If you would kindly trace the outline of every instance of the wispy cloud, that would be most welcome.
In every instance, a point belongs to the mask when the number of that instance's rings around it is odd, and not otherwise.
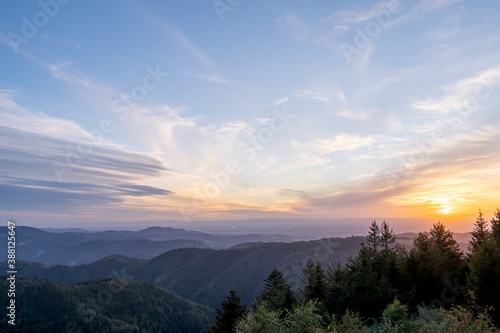
[[[374,141],[373,137],[368,137],[357,134],[342,133],[333,137],[327,138],[319,138],[303,143],[296,142],[292,142],[293,145],[299,149],[304,151],[311,152],[320,156],[327,155],[334,152],[339,151],[352,151],[364,146],[370,145]]]
[[[191,54],[200,64],[206,72],[205,73],[189,70],[188,74],[203,80],[218,83],[222,83],[226,84],[230,82],[230,80],[222,75],[219,71],[217,67],[210,58],[203,52],[180,30],[173,25],[166,19],[161,17],[144,6],[137,3],[138,10],[147,18],[147,21],[165,34],[168,38],[176,43]]]
[[[495,67],[482,71],[471,77],[453,83],[442,88],[444,95],[439,98],[430,97],[415,101],[410,105],[415,109],[431,112],[442,113],[450,112],[461,109],[465,115],[475,110],[470,107],[472,102],[481,100],[492,93],[496,86],[500,85],[500,67]]]
[[[302,19],[296,15],[289,14],[284,17],[277,19],[278,23],[289,31],[290,35],[296,40],[301,41],[308,37],[310,34],[310,30],[306,23]]]

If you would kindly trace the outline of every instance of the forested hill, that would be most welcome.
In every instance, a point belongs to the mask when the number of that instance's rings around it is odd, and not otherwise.
[[[248,247],[222,250],[202,249],[178,249],[167,252],[148,261],[129,258],[115,255],[90,264],[72,267],[60,266],[45,267],[35,263],[18,263],[18,271],[20,275],[42,277],[56,282],[71,283],[107,277],[118,277],[130,280],[148,280],[183,297],[214,308],[218,306],[229,289],[234,288],[238,290],[244,303],[250,304],[260,291],[264,280],[273,268],[281,270],[295,289],[301,286],[302,270],[309,257],[317,260],[325,266],[337,262],[345,264],[350,256],[355,257],[360,249],[365,237],[350,237],[348,238],[328,238],[315,241],[287,243],[261,243]],[[4,262],[0,268],[6,270]]]
[[[37,278],[24,277],[17,280],[16,302],[17,316],[16,328],[20,328],[22,333],[39,332],[94,332],[151,333],[163,332],[178,333],[196,333],[205,332],[213,322],[214,311],[209,308],[184,299],[149,282],[129,281],[114,279],[97,280],[71,285],[67,285],[50,282]],[[7,293],[2,293],[0,297],[1,304],[8,304]],[[7,281],[4,276],[0,283],[2,290],[8,290]]]

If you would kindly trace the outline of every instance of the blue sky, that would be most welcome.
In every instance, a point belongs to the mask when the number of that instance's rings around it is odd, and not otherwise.
[[[481,207],[488,217],[497,206],[500,181],[499,128],[500,76],[500,3],[449,0],[332,2],[328,1],[75,1],[42,0],[29,2],[3,1],[0,13],[0,216],[40,225],[50,222],[80,223],[137,220],[192,220],[288,217],[292,218],[359,217],[383,216],[439,219],[456,223],[473,218]]]

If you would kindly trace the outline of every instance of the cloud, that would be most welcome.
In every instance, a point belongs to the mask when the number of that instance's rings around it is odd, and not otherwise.
[[[370,119],[371,117],[369,113],[362,111],[358,111],[347,109],[343,109],[334,113],[335,115],[340,117],[352,119],[360,121],[366,121]]]
[[[319,156],[323,156],[338,151],[351,151],[355,150],[364,146],[370,145],[375,140],[371,137],[367,137],[356,134],[352,134],[342,133],[334,137],[328,138],[320,138],[304,143],[293,142],[293,145],[296,147],[306,151],[313,152]]]
[[[54,118],[42,113],[32,113],[16,103],[13,98],[13,91],[9,90],[0,90],[0,124],[6,127],[49,136],[53,137],[78,140],[85,139],[87,134],[91,138],[93,136],[85,132],[79,125],[72,121],[58,118]]]
[[[137,3],[136,6],[138,11],[142,13],[147,19],[147,21],[164,33],[168,38],[176,43],[191,54],[202,66],[207,73],[188,71],[188,75],[196,77],[203,80],[218,83],[228,83],[231,81],[222,75],[213,61],[186,37],[183,32],[178,29],[167,20],[153,12],[141,4]]]
[[[500,67],[494,67],[478,73],[473,76],[448,85],[442,88],[444,95],[439,98],[435,98],[429,97],[424,99],[416,100],[411,104],[412,108],[425,111],[439,113],[447,113],[460,109],[466,114],[474,111],[474,102],[479,102],[489,97],[496,87],[500,82]]]
[[[308,37],[310,33],[310,30],[306,23],[296,15],[289,14],[283,18],[278,19],[277,22],[285,26],[293,38],[299,41],[301,41]]]
[[[0,176],[0,210],[51,211],[59,212],[71,210],[78,207],[102,206],[124,202],[124,197],[139,197],[157,195],[167,195],[173,193],[169,191],[153,187],[147,186],[128,184],[122,184],[106,186],[86,183],[66,182],[58,182]]]
[[[350,107],[343,91],[338,88],[334,89],[324,88],[318,88],[309,88],[299,89],[294,92],[293,97],[299,98],[316,100],[324,103],[324,104],[327,109],[329,114],[344,118],[360,121],[366,121],[372,118],[371,114],[373,110],[368,110],[361,108]]]
[[[230,82],[229,80],[220,75],[211,73],[206,73],[194,71],[188,71],[187,74],[193,77],[203,81],[216,83],[229,84]]]
[[[104,182],[116,181],[121,178],[128,179],[138,179],[142,176],[155,176],[164,171],[168,171],[159,161],[140,154],[95,146],[91,146],[91,141],[74,141],[59,139],[6,127],[0,125],[0,144],[2,171],[2,175],[23,175],[29,174],[47,179],[59,179],[53,165],[58,166],[64,174],[64,180],[77,179]],[[81,153],[87,148],[88,153]],[[81,152],[77,151],[81,147]]]
[[[75,70],[71,68],[73,66],[69,63],[66,62],[58,64],[47,64],[46,67],[53,77],[65,81],[68,85],[73,85],[78,87],[90,89],[97,93],[105,93],[109,94],[112,92],[106,86],[99,85],[89,78],[79,73],[75,73]]]

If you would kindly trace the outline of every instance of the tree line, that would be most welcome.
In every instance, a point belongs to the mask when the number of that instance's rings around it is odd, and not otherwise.
[[[333,263],[325,267],[309,258],[303,269],[302,275],[304,286],[301,290],[293,290],[282,272],[274,268],[266,279],[260,294],[249,309],[242,305],[236,290],[232,289],[217,311],[216,321],[208,333],[231,332],[398,332],[499,332],[500,319],[500,210],[496,210],[491,221],[487,221],[481,211],[474,224],[468,248],[469,252],[464,254],[450,231],[439,221],[428,231],[419,233],[413,242],[413,246],[409,251],[397,244],[394,232],[385,221],[379,226],[375,220],[371,225],[366,240],[355,258],[350,258],[345,266]]]

